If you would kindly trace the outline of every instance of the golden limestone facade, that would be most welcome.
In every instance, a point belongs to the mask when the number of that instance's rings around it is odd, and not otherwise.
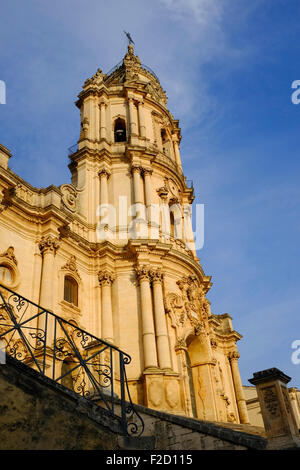
[[[9,169],[8,162],[11,155],[4,146],[0,146],[0,282],[69,321],[122,349],[133,357],[127,371],[132,400],[151,408],[212,421],[248,423],[248,416],[238,366],[239,356],[236,343],[242,336],[233,329],[231,316],[213,314],[206,295],[211,286],[211,277],[205,275],[197,257],[188,209],[194,200],[193,189],[183,175],[179,147],[181,137],[179,125],[167,108],[167,98],[156,76],[142,64],[130,44],[123,61],[107,75],[100,70],[84,83],[76,104],[80,111],[81,127],[79,141],[69,154],[72,183],[36,189]]]

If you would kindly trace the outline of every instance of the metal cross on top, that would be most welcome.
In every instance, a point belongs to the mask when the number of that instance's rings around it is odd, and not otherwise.
[[[129,46],[131,44],[135,44],[131,37],[130,33],[125,31],[124,32],[127,37]]]

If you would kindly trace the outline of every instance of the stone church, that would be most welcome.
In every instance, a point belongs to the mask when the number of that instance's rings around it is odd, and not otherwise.
[[[194,198],[192,185],[183,174],[180,152],[181,134],[179,124],[167,108],[167,97],[156,75],[141,63],[131,43],[122,62],[106,75],[99,70],[84,83],[76,104],[80,112],[80,132],[78,143],[69,150],[71,181],[58,187],[36,188],[9,169],[10,151],[0,144],[0,283],[129,354],[132,359],[127,371],[128,384],[133,402],[170,413],[219,422],[248,423],[248,415],[238,365],[239,354],[235,343],[242,337],[233,327],[230,314],[214,314],[206,295],[211,287],[211,277],[205,274],[197,257],[190,218],[190,207]]]

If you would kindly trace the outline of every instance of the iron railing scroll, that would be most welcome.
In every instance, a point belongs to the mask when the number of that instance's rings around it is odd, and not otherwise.
[[[105,341],[100,339],[80,328],[75,321],[68,321],[43,308],[0,284],[0,340],[4,345],[7,354],[31,367],[54,381],[67,387],[86,399],[96,401],[99,405],[107,409],[113,420],[117,420],[124,434],[131,436],[140,436],[144,429],[144,424],[131,399],[126,372],[126,367],[131,361],[131,357],[120,349]]]

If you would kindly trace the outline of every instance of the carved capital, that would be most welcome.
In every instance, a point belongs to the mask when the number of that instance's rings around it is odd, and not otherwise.
[[[156,268],[158,269],[151,269],[149,273],[151,278],[152,282],[157,282],[161,283],[163,279],[163,274],[160,268]]]
[[[101,169],[98,173],[98,175],[101,179],[101,177],[106,177],[108,179],[110,177],[111,173],[107,168],[105,168]]]
[[[178,338],[178,336],[176,342],[175,347],[175,351],[182,350],[186,350],[187,348],[185,339],[181,337],[182,338]]]
[[[148,168],[143,168],[142,171],[143,171],[143,175],[146,176],[148,175],[151,176],[153,172],[153,170]]]
[[[131,168],[131,173],[134,174],[136,172],[140,174],[141,174],[142,170],[142,167],[138,165],[132,165]]]
[[[50,235],[46,236],[42,236],[42,237],[39,243],[39,248],[41,252],[41,254],[47,253],[51,253],[55,254],[59,247],[59,239]]]
[[[111,285],[115,279],[115,275],[109,271],[107,270],[103,270],[98,272],[98,279],[100,286],[104,286]]]
[[[139,266],[135,267],[135,270],[137,278],[139,281],[139,282],[147,280],[148,281],[150,281],[151,277],[151,272],[149,268],[149,266],[145,265],[141,265],[143,266]]]
[[[238,352],[239,351],[233,351],[229,352],[229,353],[228,357],[230,361],[236,360],[237,361],[239,359],[240,355]]]

